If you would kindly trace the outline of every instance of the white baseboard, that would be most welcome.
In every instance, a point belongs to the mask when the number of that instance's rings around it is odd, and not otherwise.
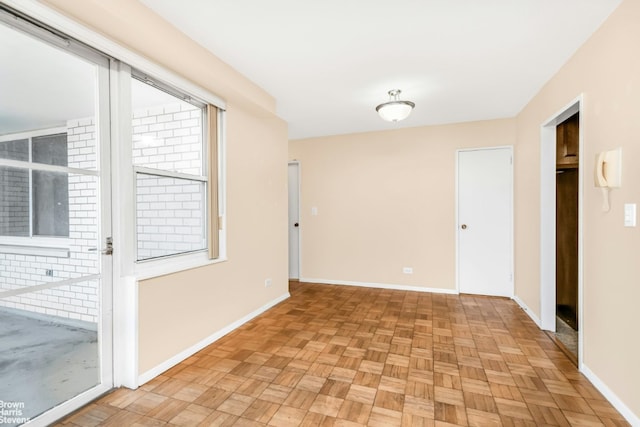
[[[525,312],[534,322],[538,327],[542,330],[540,318],[517,296],[513,296],[512,298]]]
[[[615,409],[619,411],[624,418],[633,426],[640,427],[640,416],[636,415],[632,411],[614,392],[609,389],[603,381],[599,378],[582,362],[580,370],[614,407]]]
[[[290,294],[288,292],[271,301],[263,306],[241,318],[190,347],[172,357],[164,362],[138,376],[138,385],[142,385],[176,365],[234,330],[281,302],[289,298]]]
[[[456,290],[452,289],[432,288],[405,285],[380,283],[360,282],[325,279],[307,278],[300,278],[298,281],[317,284],[327,284],[349,286],[353,286],[384,289],[410,291],[431,293],[454,294],[459,294]]]

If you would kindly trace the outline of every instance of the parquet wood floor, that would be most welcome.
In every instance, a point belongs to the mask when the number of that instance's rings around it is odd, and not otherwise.
[[[466,295],[447,295],[291,282],[291,298],[258,317],[136,390],[118,389],[61,421],[62,426],[300,426],[580,426],[626,426],[624,419],[513,301],[507,299]]]

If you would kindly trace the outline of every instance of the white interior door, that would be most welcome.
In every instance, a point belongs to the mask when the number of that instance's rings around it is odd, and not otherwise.
[[[458,240],[458,276],[459,292],[465,293],[511,297],[513,293],[512,192],[513,183],[511,146],[486,149],[464,150],[458,151],[457,167],[458,179],[458,216],[457,232]]]
[[[299,267],[299,205],[299,163],[292,162],[288,164],[288,216],[289,222],[288,226],[289,246],[289,279],[299,279],[300,274]]]

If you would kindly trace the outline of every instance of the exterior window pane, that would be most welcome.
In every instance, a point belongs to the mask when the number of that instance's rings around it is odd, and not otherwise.
[[[5,141],[0,143],[0,158],[13,160],[28,161],[28,139],[21,139],[23,140]]]
[[[36,236],[69,237],[69,180],[66,173],[32,170],[0,166],[0,235],[9,236]],[[31,164],[35,163],[62,166],[68,166],[67,133],[61,133],[17,140],[0,142],[0,158],[30,162],[29,151],[31,151]]]
[[[63,166],[68,166],[68,159],[67,138],[67,134],[60,134],[56,135],[50,135],[38,137],[34,137],[32,141],[32,161],[36,163]]]
[[[24,169],[0,166],[0,235],[9,236],[29,236],[29,171]]]
[[[132,77],[132,154],[134,167],[136,171],[136,206],[137,260],[141,261],[207,249],[206,224],[206,169],[203,144],[204,120],[207,116],[205,108],[186,101],[187,97],[179,97],[160,89],[161,83],[148,84]]]
[[[201,108],[177,98],[145,83],[132,79],[133,135],[133,161],[135,166],[141,166],[149,168],[195,175],[203,175],[203,131],[202,120],[203,112]]]
[[[205,183],[198,181],[138,173],[136,179],[136,186],[137,202],[136,206],[137,228],[137,242],[138,260],[143,260],[182,253],[206,249],[205,224]]]
[[[69,181],[67,173],[40,171],[33,171],[33,236],[44,236],[69,237]]]

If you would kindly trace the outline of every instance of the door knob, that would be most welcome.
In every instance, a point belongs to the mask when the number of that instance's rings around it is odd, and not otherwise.
[[[466,224],[462,224],[461,227],[463,230],[467,229],[467,225]]]
[[[296,222],[294,225],[294,227],[299,227],[299,223]]]
[[[113,241],[112,237],[107,237],[106,240],[106,245],[105,249],[99,250],[99,252],[105,255],[112,255],[113,253]],[[88,249],[88,251],[98,251],[97,247],[93,247]]]

